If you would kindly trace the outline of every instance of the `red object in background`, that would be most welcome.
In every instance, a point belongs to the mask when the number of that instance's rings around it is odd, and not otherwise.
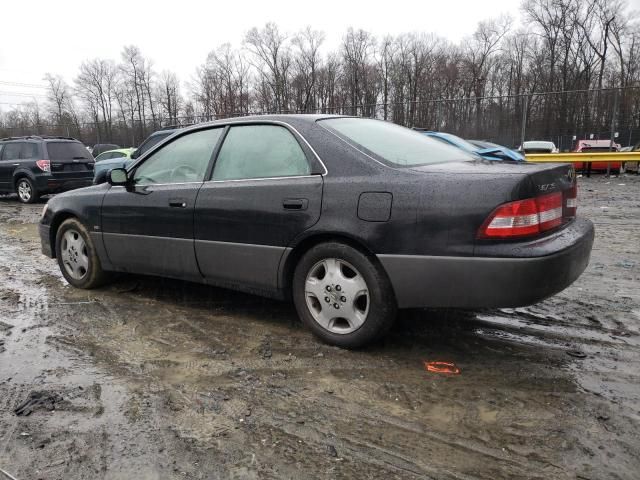
[[[619,144],[614,142],[612,146],[610,140],[592,140],[584,139],[582,140],[578,140],[575,147],[574,152],[579,153],[605,153],[611,151],[618,152],[622,146]],[[607,171],[608,162],[591,162],[591,169],[594,171]],[[621,167],[621,162],[610,162],[610,167],[611,171],[618,171]],[[583,162],[579,162],[573,162],[576,169],[582,167]]]
[[[435,373],[439,373],[453,375],[457,375],[461,373],[460,369],[452,362],[434,361],[429,362],[425,361],[424,363],[425,369],[429,372]]]

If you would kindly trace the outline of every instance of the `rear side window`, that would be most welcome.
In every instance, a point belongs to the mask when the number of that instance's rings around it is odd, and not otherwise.
[[[39,159],[40,155],[39,154],[39,148],[38,144],[34,143],[23,143],[22,146],[20,156],[21,159]]]
[[[63,160],[92,160],[93,158],[90,152],[79,142],[47,142],[47,149],[50,160],[58,161]]]
[[[370,156],[381,162],[394,167],[406,167],[455,161],[476,160],[474,156],[456,147],[431,138],[419,132],[384,121],[358,118],[336,118],[319,121],[319,124],[334,132],[348,143]]]
[[[232,127],[227,135],[217,158],[213,174],[213,180],[223,180],[298,176],[310,174],[310,168],[304,152],[292,134],[285,127],[270,125],[246,125]]]
[[[7,143],[4,147],[2,154],[2,160],[19,160],[23,142],[15,142],[13,143]]]

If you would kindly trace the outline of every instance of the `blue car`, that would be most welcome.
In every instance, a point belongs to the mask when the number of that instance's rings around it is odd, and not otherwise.
[[[123,154],[119,156],[110,157],[100,161],[96,160],[94,172],[94,184],[98,184],[106,182],[108,172],[115,168],[126,168],[134,162],[134,160],[141,156],[163,140],[177,131],[178,128],[171,127],[154,132],[136,149],[128,155]]]
[[[523,155],[506,147],[488,142],[480,141],[468,141],[452,134],[442,132],[428,131],[421,132],[430,137],[452,145],[470,153],[476,154],[487,160],[494,161],[507,161],[524,162],[525,159]]]

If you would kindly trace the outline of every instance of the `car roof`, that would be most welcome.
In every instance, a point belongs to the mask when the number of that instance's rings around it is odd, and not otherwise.
[[[319,120],[334,118],[363,118],[354,116],[323,114],[266,114],[264,115],[253,115],[232,117],[196,124],[188,127],[184,127],[183,130],[197,129],[211,125],[216,125],[234,123],[264,121],[281,122],[285,123],[293,121],[296,122],[300,122],[313,123]],[[157,133],[166,132],[164,130],[153,133]]]
[[[112,152],[123,153],[129,153],[135,150],[135,148],[131,147],[127,147],[129,148],[123,148],[108,150],[105,151],[100,153],[98,156],[108,153],[114,153]]]
[[[151,133],[147,138],[149,138],[162,135],[169,135],[175,132],[176,131],[182,129],[180,128],[168,128],[166,129],[158,130]]]
[[[525,141],[524,144],[533,145],[537,145],[535,144],[542,145],[553,145],[553,142],[549,141],[539,141],[533,140],[535,141]]]
[[[0,142],[19,141],[59,141],[78,142],[80,141],[72,137],[57,136],[35,135],[30,135],[28,136],[8,137],[0,139]]]

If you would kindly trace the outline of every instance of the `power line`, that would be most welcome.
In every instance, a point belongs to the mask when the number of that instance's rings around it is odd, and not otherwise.
[[[11,86],[30,88],[35,88],[46,89],[48,85],[40,84],[35,84],[20,82],[10,81],[6,81],[0,80],[0,85]]]
[[[36,94],[24,92],[1,91],[0,91],[0,95],[7,96],[31,97],[34,97],[47,98],[47,95],[40,94]]]

